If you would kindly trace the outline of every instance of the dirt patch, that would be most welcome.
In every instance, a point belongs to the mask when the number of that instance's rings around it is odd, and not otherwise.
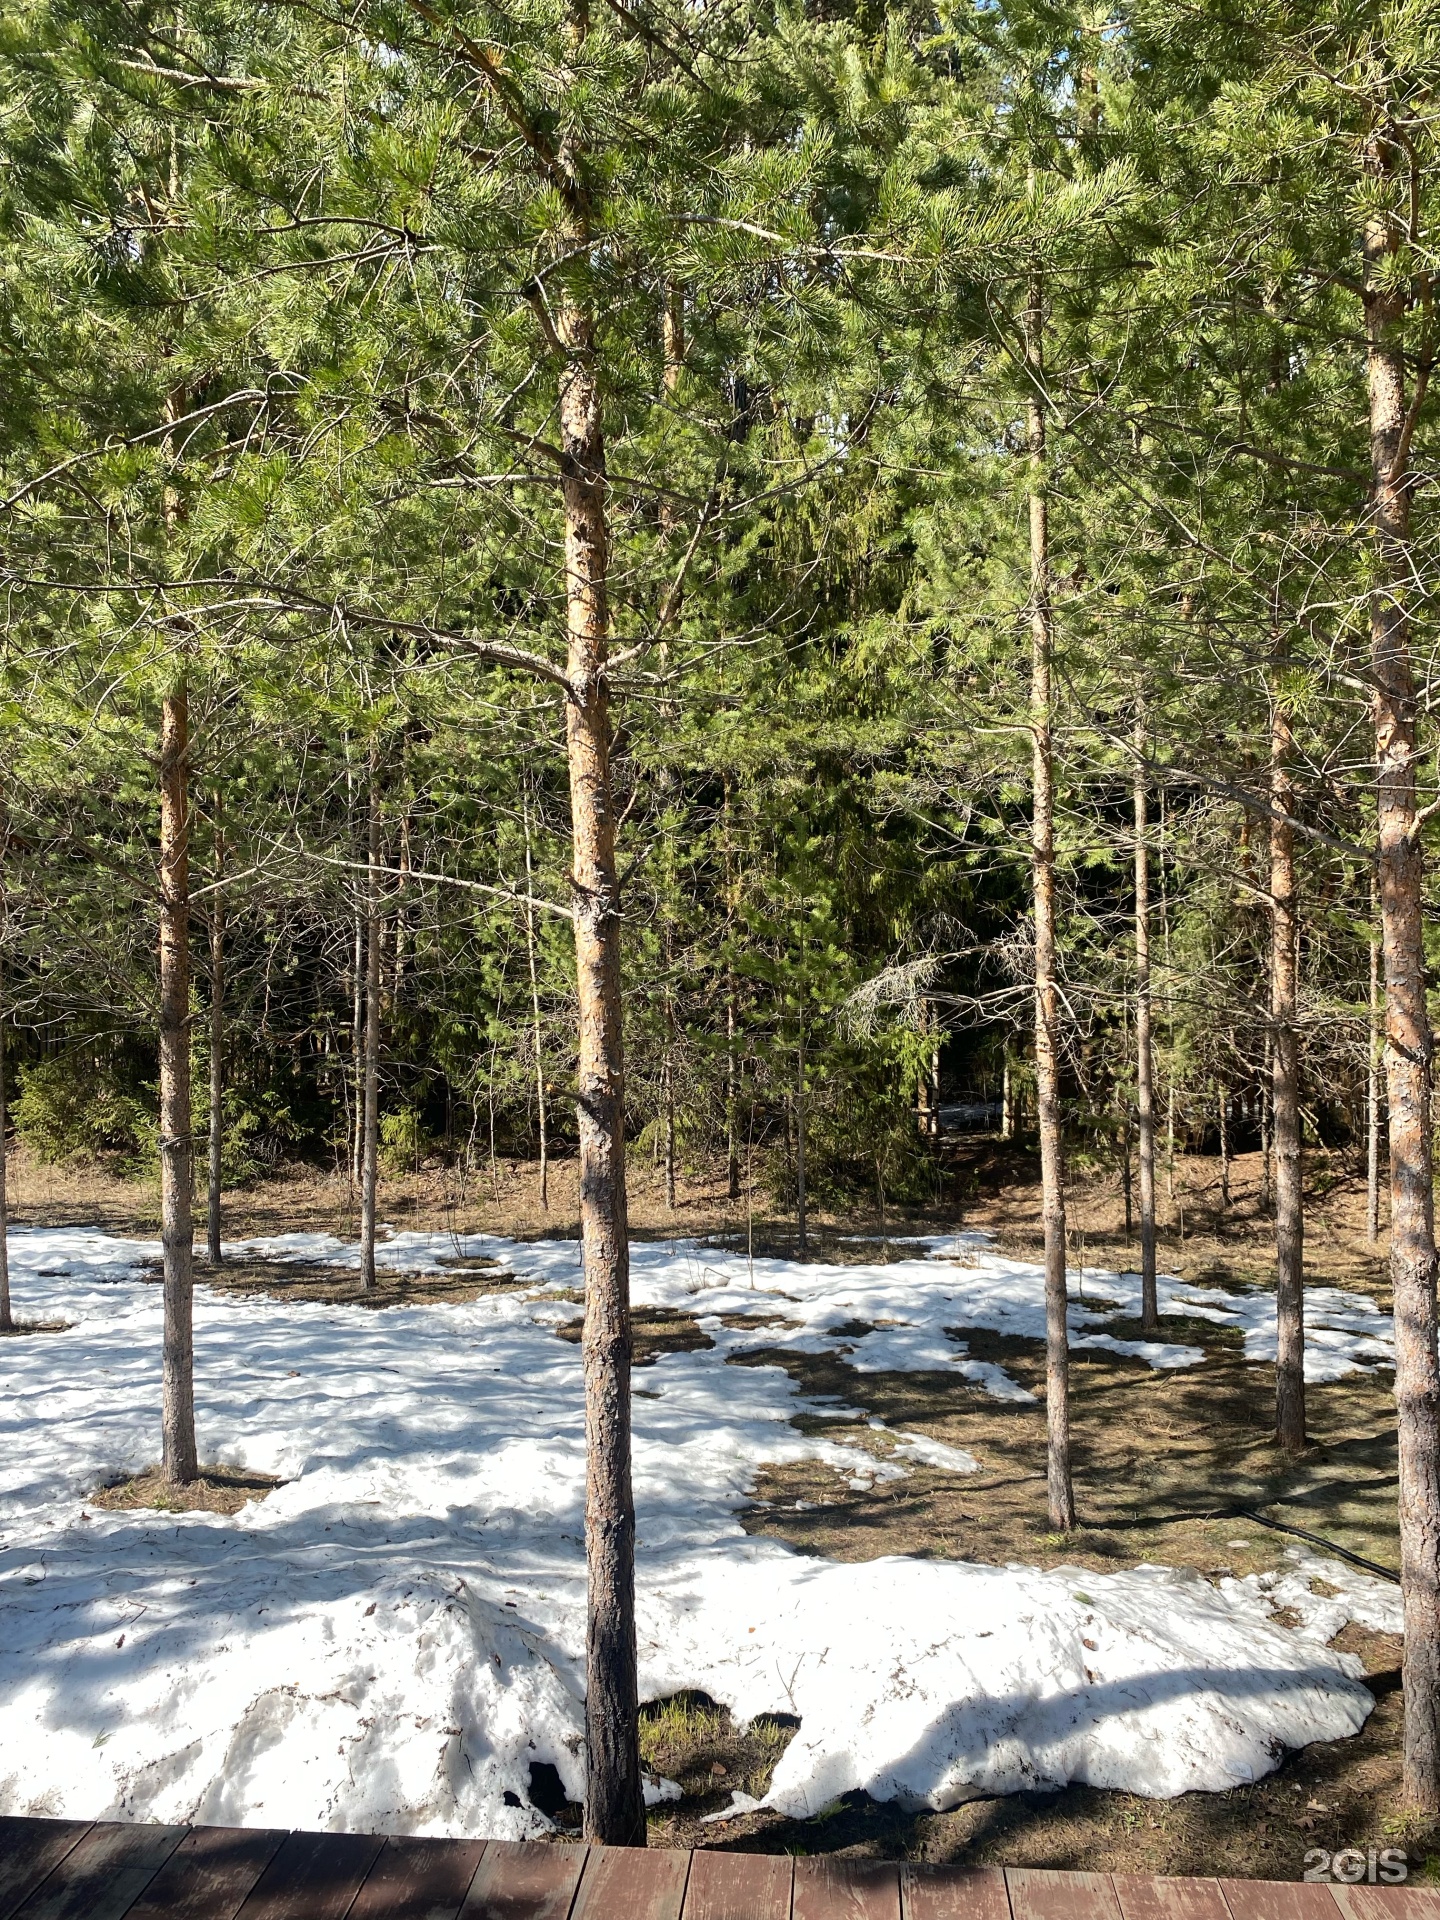
[[[693,1316],[681,1310],[664,1308],[636,1308],[632,1315],[633,1366],[638,1369],[652,1364],[662,1353],[689,1352],[713,1348],[715,1341],[701,1329]],[[577,1321],[555,1328],[557,1337],[577,1345],[583,1340],[583,1322]]]
[[[219,1296],[250,1297],[356,1306],[377,1310],[413,1304],[464,1303],[498,1293],[533,1287],[533,1280],[519,1279],[488,1259],[447,1262],[442,1271],[401,1271],[379,1268],[374,1289],[364,1289],[358,1271],[317,1262],[286,1261],[244,1256],[225,1261],[219,1268],[197,1264],[196,1281]],[[144,1277],[158,1282],[161,1273],[157,1264],[145,1268]]]
[[[0,1328],[0,1338],[17,1337],[34,1334],[51,1333],[69,1330],[74,1323],[61,1320],[14,1320],[8,1327]]]
[[[89,1506],[106,1510],[157,1510],[167,1512],[205,1511],[232,1516],[251,1501],[260,1499],[285,1483],[278,1478],[224,1467],[203,1468],[197,1480],[179,1487],[167,1480],[159,1467],[153,1467],[140,1474],[118,1478],[102,1485],[89,1496]]]
[[[650,1773],[675,1781],[683,1789],[684,1801],[663,1806],[651,1819],[657,1844],[693,1845],[714,1841],[714,1828],[702,1825],[703,1816],[728,1806],[736,1790],[758,1799],[768,1790],[774,1769],[799,1724],[791,1715],[761,1715],[749,1727],[739,1728],[728,1711],[701,1692],[685,1692],[641,1708],[640,1741],[643,1764]],[[699,1830],[707,1841],[671,1840],[672,1822]]]

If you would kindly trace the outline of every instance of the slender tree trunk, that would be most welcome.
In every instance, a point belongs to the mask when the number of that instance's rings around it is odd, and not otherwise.
[[[618,883],[610,763],[611,735],[606,668],[609,634],[606,463],[592,315],[570,305],[557,316],[557,332],[568,353],[560,388],[568,647],[567,739],[574,851],[574,922],[579,1010],[578,1102],[581,1224],[586,1296],[583,1342],[587,1451],[586,1526],[588,1581],[586,1732],[589,1777],[583,1830],[588,1841],[617,1845],[645,1845],[646,1833],[638,1742],[638,1693],[634,1590],[635,1521],[631,1475],[631,1333],[623,1114],[624,1086]]]
[[[727,968],[726,1015],[726,1128],[727,1150],[727,1198],[737,1200],[741,1191],[738,1129],[739,1109],[739,1079],[737,1045],[737,1023],[734,978]]]
[[[663,1114],[666,1211],[674,1213],[676,1202],[675,1042],[676,1027],[673,989],[667,982],[665,1002],[666,1048],[663,1071]],[[673,963],[673,945],[667,925],[667,975]]]
[[[12,1312],[8,1255],[8,1120],[6,1084],[5,1036],[3,997],[0,997],[0,1333],[14,1332]],[[4,883],[5,862],[8,851],[8,806],[0,795],[0,982],[3,982],[3,940],[8,928],[8,898]]]
[[[1002,1064],[1001,1139],[1008,1142],[1014,1138],[1014,1095],[1012,1079],[1010,1053],[1007,1045]]]
[[[1140,1227],[1142,1328],[1151,1331],[1158,1329],[1156,1262],[1154,1071],[1149,936],[1150,931],[1147,796],[1145,772],[1146,737],[1143,713],[1136,724],[1136,770],[1133,794],[1135,836],[1134,869],[1136,972],[1136,1077]]]
[[[798,1252],[802,1258],[808,1253],[808,1203],[806,1179],[806,1129],[805,1036],[802,1018],[796,1057],[796,1081],[794,1101],[795,1133],[795,1168],[797,1203]]]
[[[1378,812],[1377,872],[1384,960],[1391,1242],[1399,1444],[1399,1517],[1403,1600],[1404,1794],[1414,1807],[1432,1815],[1440,1811],[1440,1369],[1437,1365],[1436,1283],[1431,1126],[1432,1035],[1427,1009],[1423,917],[1423,852],[1416,826],[1417,706],[1404,592],[1412,573],[1409,476],[1406,467],[1406,375],[1401,333],[1406,297],[1386,271],[1401,238],[1392,216],[1381,210],[1369,218],[1364,235],[1372,521],[1379,560],[1370,611]],[[1401,157],[1383,133],[1375,136],[1365,157],[1369,174],[1382,185]]]
[[[548,1160],[549,1154],[548,1113],[543,1054],[543,1033],[538,982],[533,898],[534,881],[531,831],[527,796],[522,796],[527,897],[525,910],[528,967],[530,984],[539,1140],[539,1184],[541,1209],[548,1212]]]
[[[198,1473],[193,1391],[193,1127],[191,1105],[189,1006],[190,987],[189,914],[188,689],[182,676],[163,700],[160,751],[159,981],[159,1085],[164,1317],[162,1372],[163,1473],[172,1484],[191,1483]]]
[[[739,1133],[740,1069],[738,1046],[738,1013],[735,975],[730,950],[738,910],[739,896],[731,826],[731,784],[728,774],[723,778],[722,795],[727,922],[726,926],[727,942],[725,968],[727,1198],[737,1200],[741,1191]]]
[[[368,787],[367,868],[364,914],[365,951],[363,1048],[361,1098],[360,1265],[362,1289],[371,1290],[376,1286],[376,1205],[378,1170],[378,1074],[380,1041],[382,920],[379,905],[380,819],[376,753],[371,750]]]
[[[364,1130],[363,1120],[364,1098],[364,1039],[365,925],[363,908],[358,901],[354,910],[352,970],[351,1047],[351,1084],[352,1124],[350,1148],[350,1180],[352,1195],[359,1196],[362,1179]]]
[[[7,1188],[8,1154],[7,1129],[8,1123],[5,1070],[5,1026],[0,1019],[0,1333],[12,1333],[14,1329],[11,1301],[8,1253],[8,1193]],[[0,834],[3,834],[3,814],[0,814]],[[3,919],[3,904],[0,904],[0,919]]]
[[[1268,1214],[1273,1204],[1272,1157],[1273,1137],[1273,1090],[1274,1056],[1273,1029],[1267,1028],[1264,1051],[1264,1066],[1261,1085],[1261,1158],[1259,1201],[1261,1211]]]
[[[1052,692],[1053,622],[1049,571],[1041,335],[1044,322],[1039,288],[1033,288],[1026,316],[1026,352],[1032,387],[1027,405],[1030,464],[1029,501],[1031,581],[1033,796],[1032,834],[1035,959],[1035,1046],[1045,1248],[1047,1459],[1047,1480],[1051,1525],[1065,1531],[1076,1525],[1069,1435],[1066,1222],[1059,1081],[1059,1048],[1056,937]]]
[[[1367,1051],[1367,1240],[1372,1247],[1378,1244],[1380,1228],[1380,1074],[1384,1056],[1380,986],[1381,949],[1379,940],[1372,934],[1369,946],[1369,1031]],[[1375,923],[1377,904],[1376,881],[1372,871],[1370,887],[1370,908],[1372,929]]]
[[[1222,1211],[1228,1212],[1231,1205],[1230,1155],[1228,1121],[1229,1098],[1225,1087],[1221,1084],[1217,1089],[1217,1112],[1221,1168],[1221,1197]]]
[[[1294,788],[1289,766],[1293,747],[1288,717],[1277,687],[1272,710],[1271,775],[1272,1018],[1277,1338],[1276,1381],[1276,1438],[1282,1449],[1299,1452],[1305,1445],[1302,1151],[1301,1144],[1297,1018],[1297,968],[1298,922],[1293,830],[1286,817],[1294,811]]]
[[[209,932],[210,968],[210,1030],[207,1219],[207,1258],[212,1267],[222,1264],[221,1224],[225,1021],[224,1016],[225,959],[223,890],[217,886],[212,896]],[[224,849],[223,831],[217,826],[215,838],[216,879],[223,873]]]

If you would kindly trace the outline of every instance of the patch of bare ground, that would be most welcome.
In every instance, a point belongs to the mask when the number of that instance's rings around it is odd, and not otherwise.
[[[713,1348],[714,1340],[703,1331],[692,1315],[678,1309],[638,1307],[632,1313],[633,1366],[638,1369],[652,1364],[663,1352],[687,1352]],[[555,1329],[558,1338],[579,1345],[583,1338],[583,1324],[578,1320]]]
[[[310,1261],[283,1261],[244,1255],[229,1258],[218,1267],[197,1264],[196,1279],[215,1295],[238,1298],[257,1296],[271,1299],[355,1306],[375,1310],[415,1304],[465,1303],[493,1294],[526,1288],[534,1282],[515,1277],[493,1260],[469,1259],[447,1262],[441,1271],[401,1271],[380,1267],[373,1289],[364,1288],[358,1271]],[[158,1262],[146,1275],[158,1282],[161,1277]]]
[[[803,1551],[851,1561],[892,1554],[1112,1570],[1152,1560],[1214,1579],[1277,1567],[1297,1527],[1391,1569],[1396,1565],[1394,1412],[1388,1375],[1358,1375],[1309,1390],[1310,1447],[1295,1461],[1272,1446],[1273,1374],[1245,1363],[1237,1333],[1167,1316],[1166,1335],[1205,1348],[1202,1366],[1162,1373],[1116,1355],[1078,1349],[1072,1360],[1076,1473],[1082,1525],[1071,1537],[1051,1534],[1045,1509],[1043,1406],[997,1402],[951,1373],[859,1375],[837,1357],[766,1349],[764,1324],[754,1321],[751,1363],[784,1366],[804,1389],[973,1452],[981,1470],[966,1476],[918,1466],[904,1480],[852,1487],[863,1474],[805,1462],[764,1473],[743,1523]],[[1401,1809],[1399,1647],[1353,1627],[1339,1641],[1362,1655],[1378,1705],[1360,1736],[1287,1756],[1272,1777],[1222,1795],[1190,1794],[1165,1803],[1086,1787],[973,1801],[947,1812],[911,1812],[852,1793],[803,1823],[766,1813],[703,1826],[735,1791],[762,1794],[791,1730],[779,1721],[744,1730],[698,1695],[648,1708],[642,1736],[647,1766],[682,1783],[684,1800],[652,1811],[655,1842],[1137,1872],[1299,1878],[1307,1849],[1406,1845],[1418,1868],[1440,1836],[1407,1824]],[[1026,1152],[989,1138],[946,1143],[945,1191],[934,1206],[884,1216],[863,1206],[811,1219],[811,1257],[840,1262],[902,1257],[904,1234],[988,1228],[1003,1250],[1032,1258],[1040,1246],[1038,1167]],[[1216,1160],[1178,1156],[1171,1200],[1162,1170],[1160,1265],[1192,1281],[1238,1288],[1273,1286],[1273,1225],[1259,1205],[1257,1155],[1232,1163],[1230,1205],[1224,1205]],[[536,1167],[504,1160],[467,1178],[436,1168],[381,1183],[381,1216],[398,1228],[562,1238],[576,1236],[575,1163],[551,1165],[551,1206],[540,1208]],[[794,1224],[763,1201],[727,1200],[722,1169],[698,1168],[682,1177],[676,1209],[666,1209],[662,1174],[640,1159],[631,1161],[631,1215],[636,1239],[714,1236],[736,1250],[794,1256]],[[1311,1283],[1353,1287],[1388,1308],[1387,1245],[1366,1245],[1363,1182],[1342,1155],[1307,1154],[1307,1275]],[[19,1155],[17,1215],[24,1223],[91,1224],[124,1233],[155,1233],[157,1198],[146,1184],[37,1168]],[[324,1229],[353,1239],[359,1223],[345,1178],[292,1168],[226,1199],[226,1237]],[[1134,1268],[1117,1178],[1078,1176],[1070,1189],[1071,1261],[1091,1268]],[[291,1298],[354,1299],[359,1276],[237,1259],[204,1282]],[[466,1297],[516,1283],[499,1268],[434,1276],[386,1275],[379,1303]],[[973,1357],[996,1360],[1037,1394],[1044,1385],[1039,1344],[957,1327]],[[639,1357],[706,1344],[687,1314],[636,1313]],[[892,1442],[856,1424],[850,1441],[881,1452]],[[801,1420],[834,1441],[847,1439],[845,1421]]]
[[[159,1467],[152,1467],[139,1474],[119,1477],[94,1490],[87,1501],[91,1507],[112,1511],[155,1510],[166,1512],[205,1511],[229,1516],[237,1513],[251,1501],[263,1498],[285,1482],[275,1477],[223,1467],[204,1467],[196,1480],[179,1487],[168,1480]]]
[[[74,1323],[62,1320],[48,1320],[16,1319],[8,1326],[0,1328],[0,1338],[16,1337],[34,1334],[61,1332],[68,1330]]]

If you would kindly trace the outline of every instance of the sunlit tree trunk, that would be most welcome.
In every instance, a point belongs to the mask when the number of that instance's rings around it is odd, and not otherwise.
[[[799,1254],[803,1257],[808,1253],[808,1203],[806,1169],[806,1046],[802,1012],[796,1055],[796,1077],[794,1099],[795,1141],[795,1169],[797,1204],[797,1245]]]
[[[1372,932],[1369,948],[1369,1029],[1367,1053],[1367,1240],[1372,1247],[1378,1244],[1380,1228],[1380,1080],[1384,1048],[1380,991],[1381,944]],[[1372,929],[1375,921],[1377,904],[1375,880],[1372,872],[1370,891],[1370,909]]]
[[[1407,296],[1388,271],[1401,237],[1395,217],[1377,209],[1363,230],[1371,482],[1370,510],[1379,563],[1370,603],[1372,705],[1376,742],[1378,823],[1377,872],[1384,964],[1391,1246],[1399,1449],[1399,1516],[1403,1600],[1404,1794],[1410,1805],[1431,1815],[1440,1813],[1440,1370],[1437,1366],[1436,1284],[1431,1127],[1432,1036],[1426,997],[1422,848],[1416,825],[1418,715],[1405,593],[1418,565],[1411,552],[1405,355],[1401,335]],[[1365,159],[1372,181],[1383,190],[1401,155],[1382,132],[1373,138]]]
[[[195,1480],[198,1469],[194,1414],[193,1363],[193,1129],[191,1105],[189,907],[189,744],[187,684],[181,675],[163,698],[160,747],[159,963],[159,1112],[163,1270],[162,1426],[164,1476],[177,1485]]]
[[[1136,1091],[1140,1230],[1142,1327],[1149,1332],[1158,1328],[1156,1261],[1154,1073],[1150,965],[1149,854],[1145,766],[1146,734],[1143,713],[1136,724],[1136,768],[1133,796],[1135,838],[1134,865],[1136,976]]]
[[[584,1829],[587,1840],[614,1845],[645,1845],[646,1834],[638,1742],[638,1690],[634,1590],[635,1521],[631,1474],[631,1332],[623,1113],[624,1089],[620,922],[610,759],[611,737],[607,674],[609,538],[605,452],[593,316],[583,307],[567,304],[557,315],[556,330],[567,355],[560,383],[568,652],[567,740],[574,860],[574,930],[579,1011],[578,1088],[580,1208],[586,1297],[583,1339],[587,1450],[586,1529],[588,1579],[586,1727],[588,1774]]]
[[[522,797],[527,895],[525,911],[528,967],[531,1002],[539,1142],[539,1189],[541,1209],[548,1212],[548,1166],[549,1152],[548,1111],[543,1052],[543,1034],[537,970],[534,908],[534,874],[528,794]]]
[[[220,1265],[222,1258],[221,1226],[225,1020],[224,1011],[225,962],[223,889],[217,885],[212,893],[209,932],[210,1041],[207,1212],[207,1257],[210,1265]],[[215,836],[216,882],[223,872],[224,844],[222,831],[217,827]]]
[[[1026,352],[1031,384],[1027,415],[1030,462],[1029,499],[1032,665],[1030,714],[1033,775],[1032,851],[1035,958],[1035,1048],[1045,1250],[1047,1453],[1047,1480],[1051,1525],[1066,1531],[1075,1525],[1069,1432],[1066,1225],[1059,1078],[1059,1034],[1056,968],[1055,840],[1052,723],[1053,614],[1051,600],[1046,483],[1046,440],[1041,349],[1043,314],[1039,289],[1034,288],[1026,316]]]
[[[1221,1200],[1222,1210],[1228,1212],[1231,1205],[1231,1191],[1229,1125],[1229,1099],[1225,1086],[1219,1085],[1216,1090],[1217,1114],[1221,1170]]]
[[[378,1174],[378,1077],[380,1044],[382,919],[379,906],[380,818],[376,756],[372,748],[368,786],[367,865],[364,911],[364,1011],[360,1113],[361,1176],[360,1183],[360,1266],[362,1287],[368,1291],[376,1287],[376,1209]]]
[[[1277,1330],[1276,1389],[1276,1435],[1278,1444],[1290,1452],[1304,1449],[1305,1429],[1302,1162],[1297,1021],[1298,926],[1293,827],[1288,823],[1295,804],[1290,762],[1294,744],[1281,690],[1277,685],[1272,708],[1271,772],[1270,881],[1272,921],[1271,978]]]

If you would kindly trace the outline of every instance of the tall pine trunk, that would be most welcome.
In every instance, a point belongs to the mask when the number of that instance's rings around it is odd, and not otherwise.
[[[11,1298],[8,1253],[8,1116],[6,1087],[5,1028],[3,1016],[3,991],[0,991],[0,1333],[14,1332]],[[4,869],[0,864],[0,982],[3,982],[3,938],[8,929],[8,900],[4,885]],[[8,808],[0,797],[0,862],[4,862],[8,853]]]
[[[1029,503],[1031,581],[1033,805],[1032,830],[1035,963],[1035,1050],[1045,1253],[1047,1457],[1047,1482],[1051,1525],[1066,1531],[1076,1525],[1069,1434],[1066,1224],[1059,1085],[1059,1041],[1056,960],[1055,853],[1052,711],[1053,612],[1051,602],[1045,462],[1046,449],[1041,342],[1043,318],[1040,292],[1034,288],[1026,316],[1026,349],[1032,389],[1027,403],[1030,464]]]
[[[365,922],[363,907],[357,900],[353,918],[351,1037],[351,1065],[352,1127],[350,1147],[350,1182],[352,1195],[359,1196],[362,1180],[364,1128],[363,1123],[364,1098]]]
[[[1277,1340],[1276,1377],[1276,1439],[1281,1448],[1297,1452],[1305,1446],[1305,1425],[1302,1166],[1297,1020],[1298,922],[1293,828],[1289,823],[1295,797],[1290,765],[1293,746],[1288,716],[1278,685],[1272,703],[1271,740],[1270,888],[1272,907],[1271,989]]]
[[[548,1211],[548,1173],[549,1149],[548,1111],[543,1052],[543,1033],[537,969],[534,908],[534,878],[531,830],[527,795],[522,795],[526,882],[525,914],[528,968],[531,1002],[539,1143],[539,1195],[542,1210]]]
[[[360,1265],[362,1287],[368,1291],[377,1285],[375,1256],[378,1165],[378,1075],[381,1008],[381,947],[383,930],[379,903],[380,819],[376,756],[372,748],[368,786],[367,869],[364,909],[365,952],[360,1117],[361,1180]]]
[[[12,1333],[14,1329],[11,1300],[8,1254],[8,1124],[5,1055],[5,1026],[0,1018],[0,1333]],[[3,893],[0,893],[0,922],[4,918]],[[4,831],[4,815],[0,812],[0,838]]]
[[[802,1258],[808,1253],[808,1205],[806,1159],[806,1059],[803,1012],[796,1054],[796,1079],[794,1099],[795,1137],[795,1170],[797,1205],[797,1251]]]
[[[213,895],[209,931],[210,1036],[207,1213],[207,1257],[210,1265],[220,1265],[222,1258],[221,1226],[225,1018],[224,1012],[225,959],[223,890],[217,885]],[[223,870],[224,846],[222,831],[217,828],[215,840],[217,882]]]
[[[189,931],[189,772],[188,689],[182,675],[165,695],[162,707],[160,753],[159,962],[159,1075],[162,1243],[163,1255],[162,1464],[165,1478],[176,1485],[194,1481],[198,1472],[193,1389],[193,1160],[189,1012],[190,980]]]
[[[1384,965],[1391,1241],[1399,1452],[1399,1516],[1403,1600],[1404,1794],[1412,1806],[1429,1814],[1440,1812],[1440,1370],[1437,1366],[1436,1284],[1431,1127],[1432,1038],[1426,998],[1423,914],[1423,855],[1416,824],[1418,714],[1404,594],[1416,564],[1411,553],[1410,486],[1406,456],[1406,380],[1402,333],[1405,296],[1386,271],[1401,238],[1393,217],[1380,210],[1368,219],[1364,234],[1371,513],[1379,564],[1370,603],[1372,710],[1376,740],[1378,833],[1377,869]],[[1367,170],[1382,184],[1401,158],[1382,132],[1366,151]]]
[[[1225,1087],[1220,1084],[1217,1088],[1217,1111],[1221,1172],[1221,1210],[1228,1213],[1232,1203],[1230,1166],[1229,1117],[1229,1096]]]
[[[1136,768],[1133,797],[1135,835],[1134,864],[1136,974],[1136,1088],[1140,1230],[1142,1327],[1149,1332],[1158,1328],[1156,1264],[1154,1064],[1153,1056],[1149,934],[1149,860],[1145,765],[1146,743],[1143,714],[1136,725]]]
[[[557,315],[557,332],[567,355],[560,386],[567,620],[567,747],[572,815],[576,973],[579,1014],[578,1091],[580,1210],[585,1282],[583,1350],[586,1415],[587,1678],[586,1727],[588,1774],[583,1833],[592,1842],[643,1847],[646,1835],[638,1740],[638,1692],[634,1589],[635,1520],[631,1474],[631,1331],[623,1111],[624,1091],[620,924],[611,769],[611,727],[606,669],[609,633],[606,461],[592,314],[570,304]]]
[[[1380,1225],[1380,1075],[1383,1062],[1383,1037],[1380,996],[1380,943],[1373,933],[1377,904],[1375,878],[1372,872],[1370,891],[1370,913],[1372,936],[1369,945],[1369,1028],[1367,1048],[1367,1240],[1372,1247],[1378,1244]]]

